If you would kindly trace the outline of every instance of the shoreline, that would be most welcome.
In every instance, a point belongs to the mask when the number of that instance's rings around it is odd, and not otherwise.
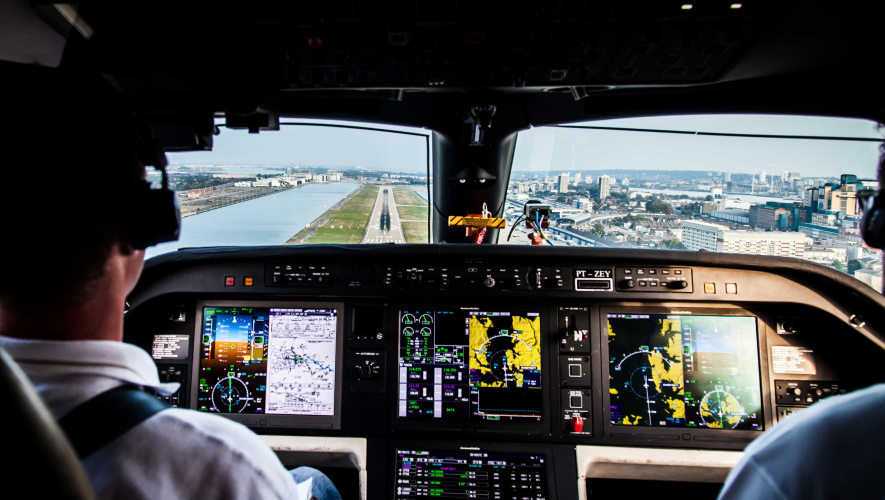
[[[211,197],[180,201],[182,219],[188,217],[204,213],[221,208],[234,205],[255,199],[315,184],[331,184],[329,183],[307,183],[294,186],[283,187],[255,188],[246,188],[250,190],[260,189],[267,189],[267,191],[232,193]],[[204,207],[201,206],[192,211],[185,212],[185,209],[188,204],[197,205],[201,205],[213,200],[213,205]],[[214,203],[215,200],[219,200],[219,203]]]
[[[330,215],[336,211],[341,209],[352,200],[354,195],[360,191],[366,184],[361,184],[318,217],[311,222],[308,227],[303,228],[287,240],[283,245],[296,245],[308,243],[311,236],[313,236],[317,228],[321,227],[320,224],[327,222]]]

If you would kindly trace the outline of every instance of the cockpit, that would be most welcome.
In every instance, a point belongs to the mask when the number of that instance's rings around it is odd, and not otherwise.
[[[289,466],[308,465],[325,471],[346,498],[592,499],[671,490],[713,499],[749,442],[820,401],[885,381],[878,367],[885,344],[881,253],[864,242],[862,190],[876,189],[885,103],[876,83],[877,8],[817,2],[683,2],[454,4],[359,2],[294,5],[278,2],[222,7],[22,2],[8,12],[31,22],[2,36],[4,66],[34,62],[98,75],[136,107],[170,164],[147,180],[177,188],[182,218],[181,239],[151,247],[140,281],[128,298],[123,340],[152,354],[161,381],[181,384],[177,393],[157,396],[171,406],[220,415],[250,427]]]

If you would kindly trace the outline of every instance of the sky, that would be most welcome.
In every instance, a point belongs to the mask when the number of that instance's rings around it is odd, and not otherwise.
[[[568,129],[542,126],[519,134],[513,170],[556,173],[560,170],[614,170],[618,169],[724,171],[739,173],[757,173],[762,169],[769,175],[784,171],[799,172],[805,177],[826,177],[849,173],[865,178],[876,178],[880,142],[865,142],[701,136],[659,133]],[[883,131],[876,122],[856,119],[759,115],[736,115],[702,116],[687,116],[637,118],[588,122],[583,125],[671,130],[763,134],[883,138]]]
[[[880,143],[865,142],[719,137],[637,132],[588,130],[542,127],[521,132],[518,137],[513,170],[557,173],[568,170],[687,170],[756,173],[763,169],[770,175],[784,171],[799,172],[805,177],[827,177],[850,173],[865,178],[875,178]],[[221,134],[215,137],[214,151],[169,154],[172,163],[189,164],[264,164],[286,166],[359,166],[371,169],[423,173],[426,168],[426,136],[430,132],[425,129],[349,123],[355,125],[421,134],[417,136],[385,132],[311,126],[281,126],[281,130],[249,134],[245,131],[221,128]],[[588,122],[584,125],[653,129],[765,134],[884,138],[885,130],[875,122],[857,119],[761,115],[689,115],[682,116],[636,118]],[[322,120],[297,120],[301,123],[349,124]]]
[[[221,133],[214,138],[213,150],[209,152],[191,152],[168,154],[170,162],[182,164],[264,164],[286,166],[359,166],[371,169],[410,172],[426,172],[426,137],[430,131],[418,128],[401,127],[321,120],[297,120],[300,123],[342,124],[422,134],[418,136],[380,131],[371,131],[315,126],[295,126],[282,124],[293,120],[282,119],[280,131],[263,131],[258,134],[250,134],[244,130],[236,130],[220,127]]]

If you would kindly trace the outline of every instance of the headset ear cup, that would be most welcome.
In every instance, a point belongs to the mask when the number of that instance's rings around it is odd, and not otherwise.
[[[881,248],[885,247],[885,211],[883,211],[881,196],[877,194],[873,199],[872,207],[865,211],[862,221],[862,236],[865,243],[871,247],[877,248]]]
[[[180,232],[180,210],[177,194],[169,189],[152,190],[147,182],[139,184],[132,192],[128,202],[129,208],[122,223],[123,231],[133,248],[141,250],[159,243],[178,240]]]

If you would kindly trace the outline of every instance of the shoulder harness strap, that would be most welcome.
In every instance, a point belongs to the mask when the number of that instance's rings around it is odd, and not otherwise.
[[[104,392],[80,405],[61,418],[58,423],[67,436],[78,456],[82,460],[157,413],[171,406],[135,386],[125,385]]]

